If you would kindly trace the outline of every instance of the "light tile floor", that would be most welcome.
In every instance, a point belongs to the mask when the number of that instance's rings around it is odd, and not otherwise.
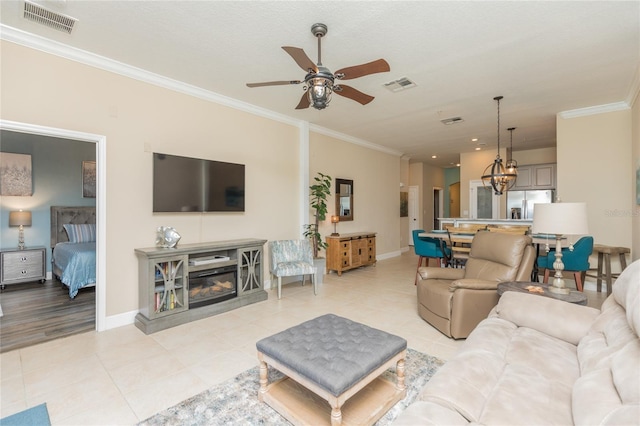
[[[53,425],[132,425],[246,370],[257,365],[255,342],[259,339],[325,313],[334,313],[407,338],[408,347],[448,360],[463,343],[447,338],[417,316],[414,276],[417,257],[410,251],[401,256],[380,261],[376,267],[368,267],[346,272],[340,278],[334,273],[326,276],[315,297],[309,284],[302,287],[299,282],[284,286],[282,299],[278,300],[274,291],[270,291],[268,300],[219,315],[156,333],[147,336],[132,325],[97,333],[91,332],[1,354],[0,359],[1,389],[0,418],[46,401]],[[594,292],[588,292],[591,305],[599,306],[604,297]]]

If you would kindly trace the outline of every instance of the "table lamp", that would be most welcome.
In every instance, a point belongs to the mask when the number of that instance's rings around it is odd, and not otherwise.
[[[333,216],[331,216],[331,223],[335,224],[334,225],[334,232],[330,235],[333,236],[339,236],[339,233],[337,233],[337,229],[336,228],[339,221],[339,216],[335,215]]]
[[[30,211],[10,211],[9,216],[9,227],[19,227],[18,250],[25,250],[24,235],[24,226],[32,226],[32,215]]]
[[[561,240],[564,235],[584,235],[588,233],[587,216],[587,212],[586,203],[551,203],[547,204],[534,204],[532,233],[554,234],[556,238],[555,259],[553,266],[555,271],[553,283],[549,288],[549,291],[558,294],[569,294],[570,290],[565,285],[562,273],[563,269]]]

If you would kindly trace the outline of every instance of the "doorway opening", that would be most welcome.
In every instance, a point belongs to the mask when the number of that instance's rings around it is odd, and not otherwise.
[[[106,330],[106,136],[32,124],[5,120],[0,120],[0,130],[4,130],[47,137],[94,143],[95,147],[96,173],[96,274],[95,297],[95,330],[100,331]]]

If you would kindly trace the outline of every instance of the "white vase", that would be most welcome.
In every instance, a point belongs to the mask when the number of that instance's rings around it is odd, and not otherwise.
[[[315,258],[314,261],[314,266],[316,267],[315,282],[319,285],[323,283],[323,278],[326,268],[326,258]]]

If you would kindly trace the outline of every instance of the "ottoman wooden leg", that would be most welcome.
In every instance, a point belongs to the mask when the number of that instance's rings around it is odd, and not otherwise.
[[[267,392],[268,378],[268,366],[264,361],[260,360],[259,370],[260,380],[259,379],[260,387],[258,397],[260,402],[263,402],[264,398],[264,394]],[[261,359],[261,354],[259,356]]]
[[[400,359],[397,363],[396,368],[396,373],[397,379],[396,388],[400,391],[404,391],[405,389],[405,361],[404,359]]]
[[[342,418],[341,407],[339,406],[334,406],[333,408],[332,406],[331,419],[331,426],[340,426],[342,423]]]

